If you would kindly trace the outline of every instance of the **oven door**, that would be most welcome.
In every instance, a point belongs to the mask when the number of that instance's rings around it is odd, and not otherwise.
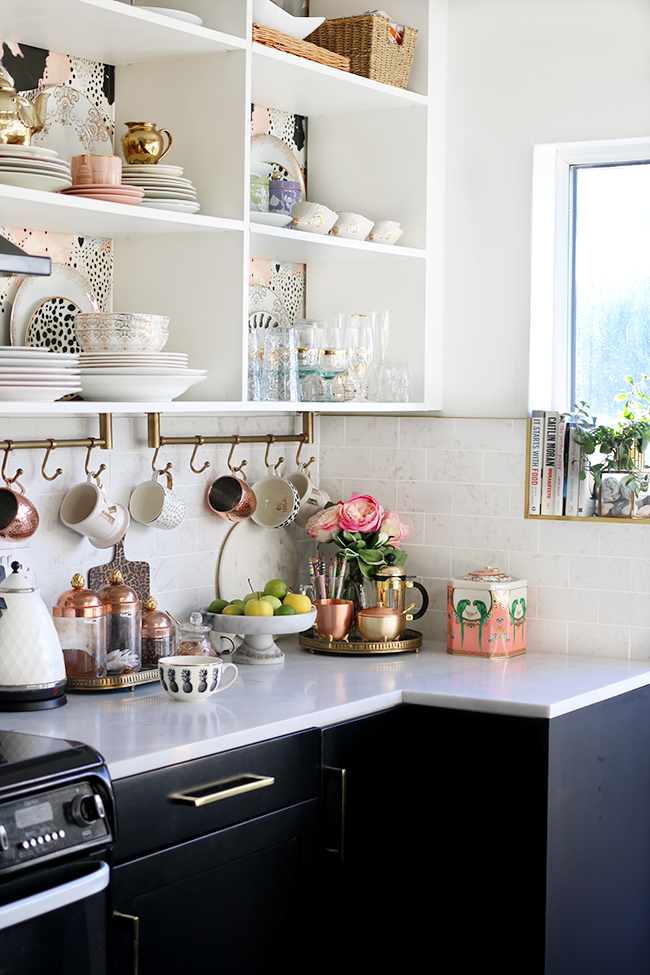
[[[69,975],[76,972],[86,975],[107,975],[109,898],[108,893],[110,870],[106,861],[87,859],[43,868],[28,876],[0,883],[0,975]]]

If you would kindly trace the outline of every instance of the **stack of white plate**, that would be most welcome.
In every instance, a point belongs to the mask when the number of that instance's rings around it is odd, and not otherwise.
[[[144,190],[144,198],[140,205],[146,207],[166,209],[186,213],[195,213],[200,209],[196,191],[190,180],[183,177],[183,167],[163,164],[125,164],[122,171],[122,182],[124,186],[139,187]]]
[[[69,353],[58,353],[44,348],[30,347],[0,346],[0,401],[14,401],[51,402],[72,394],[81,393],[79,356]]]
[[[0,183],[47,191],[57,191],[71,187],[70,163],[58,157],[56,150],[35,146],[11,145],[0,145]]]
[[[207,370],[187,369],[188,356],[182,353],[109,352],[105,353],[81,353],[79,357],[81,369],[81,381],[84,397],[89,400],[106,400],[140,402],[148,400],[166,402],[173,400],[192,386],[204,380]]]

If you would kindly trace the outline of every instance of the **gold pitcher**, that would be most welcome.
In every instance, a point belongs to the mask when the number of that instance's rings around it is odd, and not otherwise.
[[[376,589],[378,606],[406,614],[405,619],[409,621],[421,618],[427,610],[429,602],[427,590],[420,583],[412,581],[407,577],[405,569],[401,566],[394,564],[396,558],[390,552],[386,557],[386,565],[376,571],[373,578]],[[405,609],[406,597],[406,590],[415,588],[420,592],[422,599],[422,605],[417,613],[410,615],[411,606]]]
[[[7,79],[0,75],[0,144],[21,145],[30,145],[32,135],[40,131],[44,127],[46,116],[46,105],[49,94],[42,91],[33,103],[22,96],[18,95]]]
[[[157,130],[155,122],[125,122],[128,130],[121,138],[122,151],[127,164],[156,164],[167,152],[172,144],[172,137],[170,132],[166,129]],[[168,137],[168,145],[163,149],[164,142],[163,134]]]

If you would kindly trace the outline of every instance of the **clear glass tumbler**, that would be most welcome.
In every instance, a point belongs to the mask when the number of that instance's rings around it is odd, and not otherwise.
[[[295,402],[299,401],[298,364],[294,329],[280,327],[267,330],[264,345],[264,359],[262,371],[262,396],[265,401],[290,401]]]

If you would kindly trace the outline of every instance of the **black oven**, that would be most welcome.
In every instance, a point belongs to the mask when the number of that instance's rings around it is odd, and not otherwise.
[[[115,836],[115,808],[111,782],[103,759],[91,747],[74,742],[0,730],[0,975],[107,975],[109,963],[110,881],[110,852]]]

